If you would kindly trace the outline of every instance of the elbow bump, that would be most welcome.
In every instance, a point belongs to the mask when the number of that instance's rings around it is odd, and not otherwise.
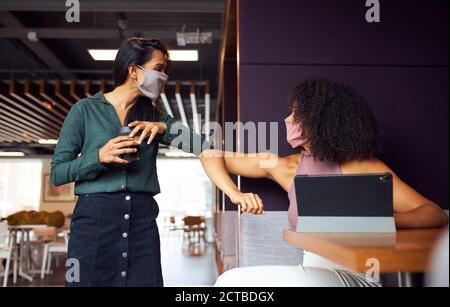
[[[436,203],[434,207],[433,205],[433,209],[436,211],[435,216],[436,217],[435,219],[438,227],[447,227],[449,223],[449,218],[447,213],[443,210],[442,210]]]

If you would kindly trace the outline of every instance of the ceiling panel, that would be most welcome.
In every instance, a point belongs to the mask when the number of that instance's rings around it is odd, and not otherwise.
[[[71,105],[84,96],[84,81],[91,80],[91,93],[99,92],[101,82],[108,85],[106,89],[112,89],[112,62],[102,62],[94,61],[87,52],[87,48],[115,49],[125,37],[149,33],[159,34],[170,49],[198,49],[200,57],[199,62],[175,62],[169,73],[172,81],[166,90],[170,105],[176,118],[180,119],[180,112],[175,100],[175,81],[183,81],[182,92],[184,110],[192,128],[192,107],[189,98],[189,84],[191,80],[198,81],[196,89],[198,113],[204,113],[204,81],[210,82],[212,102],[210,117],[214,119],[216,99],[219,53],[222,36],[225,0],[193,0],[137,1],[129,2],[110,0],[91,0],[83,3],[79,23],[67,23],[65,19],[65,8],[61,8],[61,1],[45,0],[14,1],[2,0],[0,6],[0,91],[0,150],[8,150],[19,149],[31,154],[50,154],[54,146],[37,144],[37,140],[46,138],[51,139],[58,137],[60,127]],[[191,45],[184,47],[176,46],[176,32],[184,30],[190,32],[199,31],[215,33],[213,43],[208,45]],[[30,41],[27,37],[29,31],[35,31],[39,38],[37,42]],[[75,82],[75,92],[70,92],[71,82]]]

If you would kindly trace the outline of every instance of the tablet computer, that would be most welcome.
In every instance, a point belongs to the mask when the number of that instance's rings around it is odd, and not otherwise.
[[[396,233],[393,209],[393,177],[389,172],[382,174],[361,174],[318,176],[295,176],[295,183],[298,211],[298,222],[297,231],[311,233],[345,232],[350,233]]]

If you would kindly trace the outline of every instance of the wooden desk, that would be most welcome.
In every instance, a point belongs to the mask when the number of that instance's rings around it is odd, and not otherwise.
[[[388,273],[397,272],[402,273],[423,272],[427,271],[431,254],[437,241],[447,229],[423,229],[419,230],[400,230],[395,235],[387,234],[338,234],[334,233],[326,234],[312,234],[300,233],[290,230],[285,230],[283,236],[285,241],[300,248],[311,252],[328,259],[351,270],[365,273],[370,267],[365,265],[369,259],[378,259],[380,266],[380,273]],[[407,285],[411,283],[409,274],[403,282]]]

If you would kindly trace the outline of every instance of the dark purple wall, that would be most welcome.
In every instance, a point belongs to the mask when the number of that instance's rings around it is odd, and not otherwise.
[[[381,24],[370,24],[365,21],[366,0],[282,0],[278,1],[264,0],[240,0],[240,56],[241,64],[301,64],[312,65],[316,64],[391,65],[448,65],[448,0],[381,0]]]
[[[222,128],[225,122],[237,122],[237,110],[236,106],[237,96],[237,61],[233,59],[225,59],[224,64],[224,86],[225,84],[224,92],[223,105],[221,105],[222,113]],[[232,203],[228,197],[225,197],[225,202],[224,207],[226,211],[237,211],[238,207]],[[236,146],[236,135],[234,135],[233,142],[233,149],[230,149],[230,151],[235,151],[234,146]],[[237,177],[233,175],[232,177],[233,181],[237,184]],[[229,142],[227,146],[231,146]]]
[[[286,155],[293,152],[286,143],[283,119],[288,113],[286,98],[287,91],[296,82],[309,77],[322,77],[347,82],[359,88],[368,99],[385,132],[385,151],[382,159],[411,186],[448,209],[449,141],[448,107],[449,103],[448,78],[448,0],[408,1],[404,0],[381,1],[381,24],[368,24],[365,20],[365,0],[285,0],[276,2],[268,0],[240,0],[240,103],[241,121],[280,121],[280,155]],[[288,203],[285,193],[276,185],[268,181],[249,180],[242,178],[242,190],[259,193],[265,202],[267,210],[287,210]]]

